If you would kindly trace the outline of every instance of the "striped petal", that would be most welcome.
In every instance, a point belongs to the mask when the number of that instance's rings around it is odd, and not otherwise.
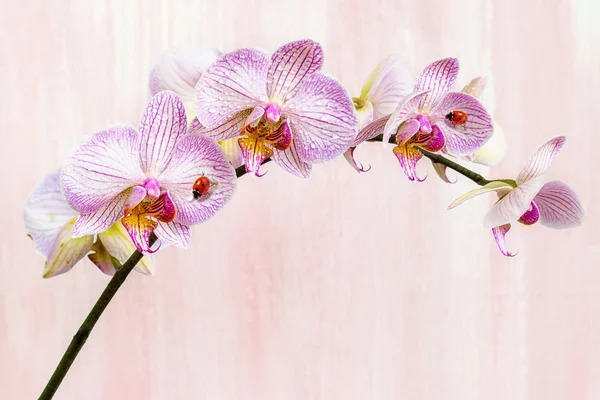
[[[525,225],[532,225],[538,221],[540,217],[540,215],[539,210],[534,201],[533,200],[530,204],[529,208],[517,221]]]
[[[79,238],[73,238],[71,232],[75,222],[73,219],[63,227],[58,234],[52,250],[49,254],[44,268],[43,277],[48,278],[67,272],[90,251],[93,243],[93,236],[87,236]]]
[[[416,119],[409,119],[401,124],[399,128],[397,129],[396,134],[396,144],[402,145],[409,141],[419,130],[421,127],[421,123]]]
[[[79,213],[69,206],[62,193],[59,181],[60,171],[57,171],[45,177],[43,181],[36,187],[26,201],[24,210],[25,228],[26,235],[29,235],[34,242],[36,248],[46,259],[52,251],[58,237],[64,226],[72,220],[75,220]]]
[[[200,79],[195,89],[196,103],[196,111],[199,121],[205,126],[211,128],[218,127],[242,111],[250,109],[267,101],[266,90],[266,82],[270,61],[267,54],[258,50],[250,49],[240,49],[225,55],[206,70]]]
[[[402,99],[412,91],[414,83],[412,76],[408,70],[400,65],[402,58],[398,53],[387,57],[378,64],[369,76],[361,91],[361,99],[369,102],[373,104],[373,119],[376,120],[384,116],[389,115],[394,111]]]
[[[172,221],[167,223],[163,222],[159,222],[155,232],[157,236],[161,241],[161,243],[165,243],[172,244],[178,247],[183,248],[188,248],[190,240],[190,230],[189,226],[176,222]]]
[[[130,127],[116,127],[105,131],[97,133],[77,150],[61,171],[60,184],[68,202],[74,209],[82,213],[92,213],[98,210],[127,188],[143,181],[145,177],[140,165],[139,154],[139,134]]]
[[[530,158],[527,165],[523,168],[517,177],[516,181],[519,184],[527,182],[544,174],[548,169],[563,146],[566,140],[566,136],[559,136],[550,140],[538,148]]]
[[[425,178],[421,179],[417,176],[416,171],[416,167],[418,162],[423,156],[421,152],[410,145],[405,144],[403,145],[399,145],[394,148],[393,151],[406,175],[410,181],[415,181],[422,182]]]
[[[158,250],[158,248],[151,249],[149,245],[149,240],[150,236],[154,231],[158,225],[157,221],[140,214],[131,214],[121,219],[123,225],[129,234],[137,250],[144,253],[152,253]]]
[[[484,186],[468,192],[458,198],[449,205],[448,209],[454,208],[468,200],[479,195],[493,191],[510,191],[514,188],[506,182],[492,181]]]
[[[188,134],[197,135],[205,135],[219,141],[238,137],[245,126],[246,122],[252,111],[252,108],[238,113],[224,123],[213,128],[208,128],[204,126],[196,119],[194,120],[192,125],[188,129]]]
[[[276,164],[288,172],[296,176],[303,178],[308,178],[311,172],[312,166],[301,159],[299,153],[296,148],[296,141],[292,141],[291,145],[285,151],[275,150],[273,152],[272,159]]]
[[[438,105],[432,112],[433,117],[444,133],[446,140],[446,147],[448,152],[454,155],[468,155],[473,153],[487,142],[493,134],[493,126],[491,118],[481,103],[474,97],[465,93],[453,92],[443,97]],[[453,111],[461,111],[467,114],[468,120],[463,125],[456,125],[444,116]]]
[[[272,56],[267,81],[267,91],[268,97],[272,100],[285,103],[297,93],[303,82],[321,69],[323,62],[323,53],[321,45],[311,40],[301,40],[286,44],[278,49]]]
[[[88,235],[92,235],[103,231],[107,229],[123,216],[124,209],[131,193],[131,189],[128,189],[123,192],[104,204],[101,208],[94,212],[86,214],[81,214],[74,225],[72,233],[74,237],[80,237]]]
[[[584,216],[584,209],[577,195],[570,187],[563,183],[558,181],[553,181],[545,184],[535,197],[534,201],[538,206],[540,214],[540,223],[545,226],[556,229],[563,229],[576,227],[582,224]]]
[[[427,92],[413,92],[405,97],[400,103],[394,112],[389,118],[384,130],[383,142],[388,143],[391,136],[397,133],[398,128],[406,121],[417,117],[419,110],[418,105],[427,94]]]
[[[518,186],[513,190],[498,201],[487,214],[484,219],[484,227],[487,229],[515,222],[529,209],[531,203],[544,184],[544,177],[539,177]]]
[[[355,110],[357,118],[357,130],[361,130],[370,124],[374,121],[373,114],[373,107],[372,103],[368,101],[363,101],[359,108],[355,101]],[[354,103],[354,98],[353,101]]]
[[[122,264],[124,264],[136,249],[127,231],[120,220],[118,221],[105,231],[98,234],[98,239],[105,248],[108,253]],[[135,267],[136,271],[146,275],[154,275],[154,262],[151,256],[145,255]]]
[[[457,59],[453,58],[447,58],[435,62],[426,67],[419,77],[415,86],[414,91],[428,91],[428,94],[419,100],[418,108],[424,110],[431,110],[449,91],[455,80],[459,70],[459,63]]]
[[[345,89],[334,79],[321,74],[316,74],[304,80],[300,89],[292,99],[286,105],[284,113],[290,125],[298,153],[305,162],[312,163],[318,163],[327,161],[343,153],[355,138],[357,134],[356,128],[357,120],[354,109],[353,103]]]
[[[505,237],[508,231],[509,231],[511,227],[510,223],[496,227],[492,228],[492,232],[495,240],[499,249],[504,256],[512,257],[516,255],[511,253],[507,250],[506,245]]]
[[[292,140],[292,136],[290,128],[288,123],[285,120],[280,126],[269,134],[264,137],[264,140],[276,149],[282,151],[287,149],[291,144]]]
[[[269,147],[268,147],[263,139],[258,137],[244,137],[237,140],[241,149],[244,161],[245,167],[247,173],[254,173],[258,178],[264,175],[259,173],[260,167],[265,160],[273,155],[273,150]]]
[[[436,125],[434,125],[429,133],[424,134],[420,134],[413,144],[421,147],[427,150],[434,152],[440,151],[445,145],[445,138],[440,128]]]
[[[142,170],[151,176],[158,176],[169,162],[176,143],[179,137],[185,133],[187,129],[187,120],[183,104],[181,100],[174,92],[168,91],[164,91],[154,96],[145,111],[138,126],[138,131],[141,135],[140,150],[140,161]]]
[[[356,146],[366,141],[370,140],[383,133],[388,120],[389,120],[390,116],[388,115],[377,120],[371,123],[359,131],[356,137],[351,144],[352,146]]]
[[[174,221],[185,225],[194,225],[208,220],[227,203],[235,191],[236,179],[235,172],[217,142],[205,136],[187,136],[179,140],[171,161],[168,167],[159,178],[163,188],[167,190],[173,199],[177,211],[177,215]],[[211,183],[208,193],[198,199],[194,199],[192,191],[195,181],[202,176],[206,176]]]

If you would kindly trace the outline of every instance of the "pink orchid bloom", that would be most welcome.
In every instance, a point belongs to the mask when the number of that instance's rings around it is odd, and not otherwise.
[[[258,177],[261,164],[269,157],[283,169],[299,177],[309,177],[312,163],[325,162],[343,153],[356,135],[356,118],[352,102],[346,91],[336,80],[320,73],[323,62],[323,53],[320,45],[310,40],[304,40],[285,44],[270,57],[264,52],[253,49],[242,49],[227,54],[206,70],[196,87],[196,110],[198,119],[203,128],[199,131],[217,140],[239,137],[238,142],[242,150],[247,172],[253,172]]]
[[[92,251],[87,257],[97,265],[100,270],[108,274],[114,274],[115,270],[112,258],[116,258],[120,263],[124,263],[135,249],[133,244],[121,224],[117,222],[107,230],[98,234],[95,243],[93,234],[77,238],[72,238],[72,228],[80,214],[69,206],[61,190],[59,182],[59,170],[47,176],[34,190],[27,200],[25,206],[25,231],[32,239],[37,249],[46,259],[43,277],[48,278],[67,272],[87,254]],[[136,266],[136,270],[145,274],[153,274],[153,262],[145,255]]]
[[[156,251],[157,247],[149,248],[149,237],[154,232],[160,241],[186,248],[190,238],[189,227],[207,220],[223,207],[234,193],[236,181],[235,173],[218,144],[208,137],[185,135],[187,124],[186,116],[181,99],[174,92],[166,91],[155,95],[147,107],[137,128],[129,127],[116,127],[97,133],[76,151],[72,158],[64,167],[61,173],[60,183],[68,203],[81,214],[73,226],[73,237],[80,237],[104,231],[120,219],[138,250],[147,253]],[[204,176],[210,180],[210,189],[205,195],[198,196],[193,191],[195,181]]]
[[[409,71],[401,65],[402,57],[398,54],[394,54],[387,57],[380,62],[371,73],[364,84],[361,91],[360,97],[353,99],[358,119],[357,129],[361,130],[373,121],[389,115],[395,110],[397,106],[404,97],[410,93],[414,85],[414,81]],[[344,154],[346,159],[357,172],[364,172],[371,168],[365,169],[362,164],[355,161],[354,156],[355,147],[365,141],[362,136],[358,135],[351,144],[350,148]]]
[[[567,185],[558,181],[547,182],[544,175],[564,144],[566,139],[563,135],[550,140],[536,150],[526,166],[521,171],[515,181],[493,181],[482,187],[467,193],[453,202],[449,208],[453,208],[467,200],[483,193],[494,191],[498,193],[499,199],[485,217],[484,222],[485,227],[492,230],[495,240],[502,254],[506,256],[514,256],[507,249],[505,243],[505,235],[511,229],[511,224],[518,221],[524,225],[532,225],[539,221],[542,225],[556,229],[564,229],[580,226],[583,220],[584,212],[581,203],[576,193]]]

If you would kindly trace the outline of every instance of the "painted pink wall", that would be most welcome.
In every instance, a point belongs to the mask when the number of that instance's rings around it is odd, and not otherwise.
[[[127,1],[22,0],[3,4],[0,13],[0,135],[0,159],[3,185],[0,251],[0,399],[33,399],[39,394],[72,336],[109,279],[85,261],[68,274],[48,281],[41,278],[43,261],[23,232],[22,207],[26,197],[43,176],[61,165],[77,145],[95,131],[120,122],[135,123],[149,97],[146,76],[156,56],[175,45],[208,44],[226,51],[248,45],[272,50],[289,40],[310,37],[323,43],[326,56],[325,69],[339,78],[355,95],[377,60],[392,52],[404,52],[414,73],[433,60],[452,55],[461,59],[460,85],[478,75],[489,75],[491,84],[483,99],[507,133],[510,151],[502,165],[486,173],[494,177],[512,177],[538,145],[554,135],[566,134],[569,140],[549,176],[567,181],[578,191],[588,212],[585,227],[570,231],[551,231],[538,226],[511,232],[510,247],[520,252],[514,259],[502,258],[480,220],[492,199],[483,197],[453,211],[445,211],[450,201],[474,185],[462,179],[455,185],[444,185],[433,175],[423,184],[407,182],[389,149],[374,143],[356,151],[373,169],[359,176],[341,159],[316,168],[310,180],[299,180],[270,165],[264,179],[244,177],[233,200],[215,219],[194,229],[192,247],[187,251],[170,248],[157,255],[158,275],[152,278],[136,275],[128,280],[95,329],[57,395],[56,399],[302,399],[519,400],[523,399],[600,399],[600,248],[597,230],[600,214],[594,200],[600,195],[596,147],[600,117],[596,95],[600,90],[600,27],[596,18],[600,9],[596,0],[368,1],[329,0]]]

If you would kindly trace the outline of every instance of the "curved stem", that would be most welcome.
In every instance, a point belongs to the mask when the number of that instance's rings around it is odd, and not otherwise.
[[[52,398],[57,390],[78,354],[85,343],[99,318],[134,267],[142,258],[143,254],[136,250],[122,266],[118,269],[86,318],[72,339],[68,347],[55,370],[39,398],[39,400],[48,400]],[[153,233],[148,241],[151,247],[157,239]]]

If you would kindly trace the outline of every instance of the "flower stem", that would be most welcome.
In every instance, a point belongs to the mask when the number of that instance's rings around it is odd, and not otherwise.
[[[457,163],[452,161],[440,154],[433,153],[426,150],[420,147],[415,146],[425,157],[429,158],[432,162],[441,164],[457,172],[471,180],[477,184],[483,186],[491,182],[486,179],[481,175]],[[383,142],[383,135],[379,135],[368,141],[374,141]],[[388,143],[395,143],[395,135],[392,135]]]
[[[142,258],[143,254],[136,250],[129,258],[116,272],[73,338],[50,379],[39,398],[39,400],[51,400],[81,349],[87,340],[96,323],[114,296],[135,266]],[[149,241],[151,247],[157,239],[153,233]]]

